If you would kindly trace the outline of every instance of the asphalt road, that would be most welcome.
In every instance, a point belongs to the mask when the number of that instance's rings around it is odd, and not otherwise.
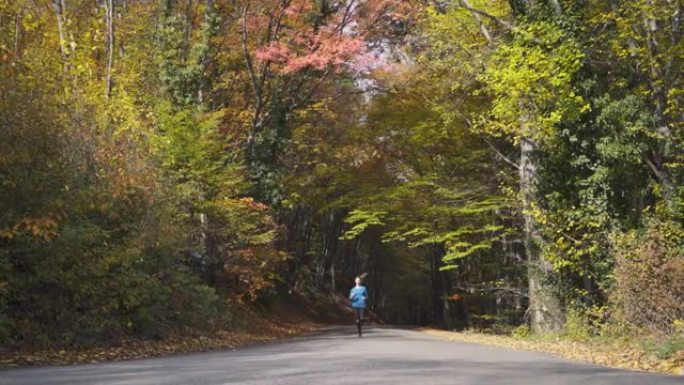
[[[44,385],[89,384],[117,385],[198,384],[355,384],[413,384],[488,385],[492,384],[541,385],[569,384],[574,385],[609,384],[630,385],[684,384],[684,376],[666,376],[617,370],[572,362],[533,352],[524,352],[479,345],[445,341],[415,331],[387,328],[370,328],[362,339],[357,337],[352,326],[330,328],[314,335],[287,341],[252,346],[236,350],[191,354],[160,358],[60,367],[25,368],[0,370],[0,384]]]

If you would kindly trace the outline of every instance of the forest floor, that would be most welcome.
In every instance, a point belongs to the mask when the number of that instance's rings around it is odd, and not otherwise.
[[[616,368],[684,375],[684,350],[680,350],[671,355],[666,359],[660,359],[650,350],[635,341],[601,340],[573,341],[558,336],[530,337],[518,337],[472,332],[454,332],[429,328],[424,328],[420,330],[427,334],[448,340],[497,346],[520,350],[543,352],[572,360]]]
[[[235,308],[235,326],[217,332],[202,334],[196,332],[188,333],[176,333],[161,339],[141,339],[131,338],[118,341],[114,343],[78,348],[28,349],[9,349],[0,347],[0,367],[59,365],[67,365],[81,363],[90,363],[169,355],[223,349],[233,349],[254,343],[290,338],[318,330],[324,324],[350,318],[345,312],[343,300],[328,297],[304,301],[297,299],[279,299],[270,301],[265,305],[243,305]]]

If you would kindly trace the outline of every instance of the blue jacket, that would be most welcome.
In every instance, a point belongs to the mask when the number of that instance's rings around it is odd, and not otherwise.
[[[366,287],[362,286],[356,286],[351,289],[349,297],[352,303],[352,307],[357,308],[366,308],[367,304],[368,295]]]

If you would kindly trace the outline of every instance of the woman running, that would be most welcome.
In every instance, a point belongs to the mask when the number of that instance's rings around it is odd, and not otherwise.
[[[355,281],[356,286],[351,289],[349,297],[351,301],[351,304],[355,314],[356,319],[356,323],[359,337],[363,336],[362,335],[362,324],[364,317],[364,312],[367,305],[368,296],[366,287],[361,285],[361,278],[356,276]]]

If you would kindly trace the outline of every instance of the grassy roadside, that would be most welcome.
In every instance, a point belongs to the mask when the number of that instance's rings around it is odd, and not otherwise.
[[[472,332],[453,332],[429,328],[424,328],[420,330],[427,334],[448,340],[474,343],[504,347],[519,350],[535,351],[548,353],[572,360],[616,368],[684,375],[684,351],[679,351],[666,360],[658,359],[654,354],[627,341],[570,341],[555,337],[535,337],[515,338],[511,336],[487,334]]]

